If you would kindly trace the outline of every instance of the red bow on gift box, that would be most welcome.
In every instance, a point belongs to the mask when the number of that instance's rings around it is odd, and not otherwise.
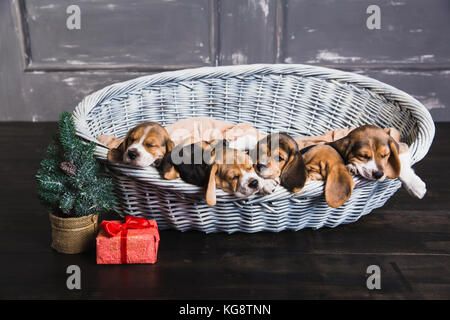
[[[134,229],[157,228],[153,225],[145,218],[141,217],[127,216],[125,218],[125,222],[122,223],[117,221],[102,221],[99,227],[103,228],[108,235],[113,237],[118,235],[120,232],[121,236],[121,262],[125,264],[127,263],[127,235],[129,229]]]
[[[130,229],[141,229],[154,227],[150,223],[146,218],[140,217],[126,216],[124,224],[116,221],[103,221],[100,225],[106,232],[109,236],[116,236],[121,232]]]

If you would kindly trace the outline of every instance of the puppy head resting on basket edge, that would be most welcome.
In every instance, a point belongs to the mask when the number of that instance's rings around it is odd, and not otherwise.
[[[239,198],[247,198],[259,192],[263,185],[263,180],[258,176],[253,167],[253,163],[249,155],[245,152],[225,147],[217,149],[214,155],[214,163],[212,166],[207,187],[206,196],[206,202],[212,206],[216,204],[216,187],[234,195]]]
[[[348,169],[352,174],[359,175],[366,179],[371,180],[383,181],[386,177],[394,179],[399,177],[401,170],[401,164],[399,155],[400,149],[400,145],[394,138],[396,135],[396,130],[390,129],[384,129],[371,125],[364,125],[352,131],[345,137],[329,144],[340,153],[346,164]]]
[[[242,151],[235,149],[228,148],[225,140],[216,140],[212,142],[195,143],[185,146],[178,145],[172,151],[170,155],[166,155],[161,166],[164,178],[169,179],[173,179],[179,176],[186,182],[206,188],[206,201],[208,205],[213,206],[216,204],[216,187],[239,198],[247,198],[260,191],[262,187],[262,179],[258,176],[254,170],[252,161],[248,154]]]
[[[292,137],[285,133],[276,133],[267,136],[259,141],[256,147],[251,153],[252,157],[255,161],[255,169],[258,175],[265,179],[281,179],[280,184],[290,191],[297,192],[302,189],[306,181],[306,170],[302,155],[299,151],[296,141]]]
[[[167,132],[162,126],[154,122],[146,122],[140,124],[128,131],[123,141],[115,148],[109,150],[107,157],[109,162],[124,163],[139,167],[146,167],[152,165],[158,166],[166,153],[171,151],[174,145]]]

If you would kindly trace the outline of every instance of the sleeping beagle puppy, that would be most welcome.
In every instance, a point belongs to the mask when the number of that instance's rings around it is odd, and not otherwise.
[[[180,144],[174,148],[171,153],[165,156],[162,165],[162,173],[165,179],[174,179],[179,175],[184,181],[198,186],[202,186],[206,188],[206,201],[208,205],[213,206],[216,204],[216,188],[222,189],[226,192],[234,195],[239,198],[247,198],[260,191],[262,184],[262,180],[256,173],[253,168],[253,163],[247,153],[234,149],[229,148],[224,140],[215,140],[213,143],[209,142],[196,143],[184,146]]]
[[[267,136],[259,141],[256,147],[251,153],[255,163],[254,167],[258,175],[264,179],[277,181],[284,187],[290,191],[297,192],[304,187],[306,180],[306,170],[302,155],[299,151],[297,143],[292,137],[285,133],[275,133]],[[268,182],[265,182],[265,185],[272,185]]]
[[[324,192],[326,203],[331,207],[336,208],[344,204],[351,196],[354,186],[354,182],[352,177],[347,169],[341,156],[332,146],[322,145],[311,146],[302,150],[307,173],[308,180],[323,180],[325,184]]]
[[[396,141],[391,135],[391,129],[382,129],[376,126],[370,125],[364,125],[352,131],[346,136],[328,144],[339,152],[351,174],[359,175],[368,180],[383,181],[386,177],[393,179],[398,178],[402,181],[403,185],[410,194],[418,198],[423,198],[426,192],[426,185],[414,172],[410,164],[410,157],[407,144]]]
[[[154,122],[145,122],[131,129],[126,135],[123,141],[116,147],[109,150],[107,157],[108,161],[118,163],[124,163],[139,167],[145,167],[153,165],[158,167],[160,164],[165,154],[171,152],[174,145],[167,132],[162,126]]]

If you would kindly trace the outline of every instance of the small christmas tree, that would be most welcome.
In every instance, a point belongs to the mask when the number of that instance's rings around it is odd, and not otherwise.
[[[79,217],[111,210],[115,204],[115,199],[113,193],[113,184],[111,179],[102,176],[99,165],[94,157],[95,144],[91,142],[87,144],[77,137],[75,127],[71,113],[64,111],[60,114],[59,133],[55,135],[53,143],[47,149],[47,157],[42,160],[36,177],[38,181],[38,194],[43,203],[51,210],[53,214],[62,217]]]

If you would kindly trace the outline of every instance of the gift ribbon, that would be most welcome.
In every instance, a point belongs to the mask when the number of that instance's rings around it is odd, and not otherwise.
[[[126,264],[127,262],[127,235],[129,229],[135,229],[156,228],[145,218],[141,217],[127,216],[125,218],[125,222],[122,223],[117,221],[103,221],[100,225],[105,231],[109,236],[117,236],[120,232],[121,236],[121,263]]]

